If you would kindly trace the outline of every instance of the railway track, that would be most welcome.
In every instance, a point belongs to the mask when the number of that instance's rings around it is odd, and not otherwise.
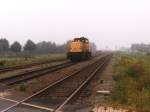
[[[20,65],[9,67],[0,68],[0,73],[4,73],[17,70],[20,69],[30,68],[31,67],[45,64],[48,64],[54,61],[45,61],[43,62],[37,62],[29,64],[24,65]]]
[[[63,110],[67,104],[76,96],[82,91],[82,90],[91,80],[97,73],[99,71],[100,71],[109,60],[111,57],[110,53],[109,55],[104,56],[100,58],[100,59],[85,67],[71,74],[70,74],[63,78],[51,84],[34,94],[26,98],[21,101],[14,101],[9,99],[1,98],[11,102],[15,103],[15,104],[1,111],[2,112],[6,112],[15,108],[20,105],[23,105],[44,110],[51,112],[62,112],[62,108]],[[43,96],[44,95],[48,95],[48,96],[50,100],[48,105],[50,106],[46,107],[45,107],[30,103],[31,101],[35,99]],[[58,98],[63,97],[61,100]],[[57,104],[56,102],[54,103],[55,100],[57,100]],[[61,95],[60,93],[59,91],[61,91]]]
[[[17,70],[22,69],[29,68],[35,66],[41,65],[48,64],[52,62],[56,62],[54,61],[46,61],[42,62],[37,62],[29,64],[24,65],[20,65],[9,67],[0,68],[0,73],[4,73]],[[96,57],[100,55],[100,53],[98,53],[93,57]],[[66,61],[64,60],[63,60],[61,61]]]
[[[42,76],[55,71],[68,67],[77,63],[73,63],[69,61],[70,62],[65,62],[61,64],[56,65],[47,67],[45,68],[41,68],[37,70],[34,70],[21,73],[15,76],[10,77],[2,79],[0,79],[0,85],[4,88],[9,87],[15,84],[21,83],[32,79],[35,78]]]

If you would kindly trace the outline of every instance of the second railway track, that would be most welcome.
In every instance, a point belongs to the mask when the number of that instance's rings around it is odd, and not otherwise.
[[[40,109],[45,110],[51,112],[66,112],[61,110],[63,109],[64,110],[66,104],[67,104],[85,87],[97,73],[98,71],[102,69],[105,64],[107,63],[111,56],[110,54],[105,56],[104,56],[100,58],[100,59],[93,63],[71,74],[51,84],[34,94],[20,101],[12,101],[11,99],[11,102],[15,103],[15,104],[1,111],[2,112],[6,112],[10,110],[14,109],[18,106],[21,105],[25,105],[31,107]],[[44,95],[48,96],[49,100],[48,107],[45,106],[45,107],[31,103],[29,102],[31,102],[38,97],[38,99]],[[12,112],[17,112],[17,110],[16,110]]]
[[[48,64],[52,62],[55,62],[53,61],[46,61],[42,62],[37,62],[29,64],[24,65],[20,65],[9,67],[0,68],[0,73],[4,73],[17,70],[19,69],[23,69],[35,66],[41,65]]]
[[[39,70],[34,70],[21,73],[18,75],[2,79],[0,79],[0,85],[5,87],[8,86],[24,82],[32,79],[38,77],[42,76],[55,71],[68,67],[77,63],[67,62],[63,62],[65,63],[60,64],[47,67],[38,69]]]

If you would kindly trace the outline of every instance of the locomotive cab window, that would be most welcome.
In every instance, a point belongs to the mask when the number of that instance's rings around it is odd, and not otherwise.
[[[87,40],[84,42],[89,43],[89,41]]]

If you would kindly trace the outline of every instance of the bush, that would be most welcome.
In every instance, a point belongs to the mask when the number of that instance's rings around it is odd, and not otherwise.
[[[114,102],[118,102],[120,104],[134,107],[137,111],[142,112],[150,111],[150,69],[149,71],[150,65],[150,60],[146,57],[145,56],[141,57],[127,56],[127,55],[125,56],[120,56],[115,58],[114,69],[114,74],[113,78],[115,82],[115,85],[112,97],[112,99]]]

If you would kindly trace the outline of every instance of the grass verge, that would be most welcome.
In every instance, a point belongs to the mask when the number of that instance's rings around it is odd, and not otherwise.
[[[0,67],[7,67],[21,65],[28,64],[36,62],[52,61],[57,61],[64,60],[66,59],[66,55],[64,54],[50,54],[46,55],[40,55],[34,56],[32,55],[28,56],[30,55],[26,56],[22,55],[24,56],[7,57],[1,57],[0,60]]]

